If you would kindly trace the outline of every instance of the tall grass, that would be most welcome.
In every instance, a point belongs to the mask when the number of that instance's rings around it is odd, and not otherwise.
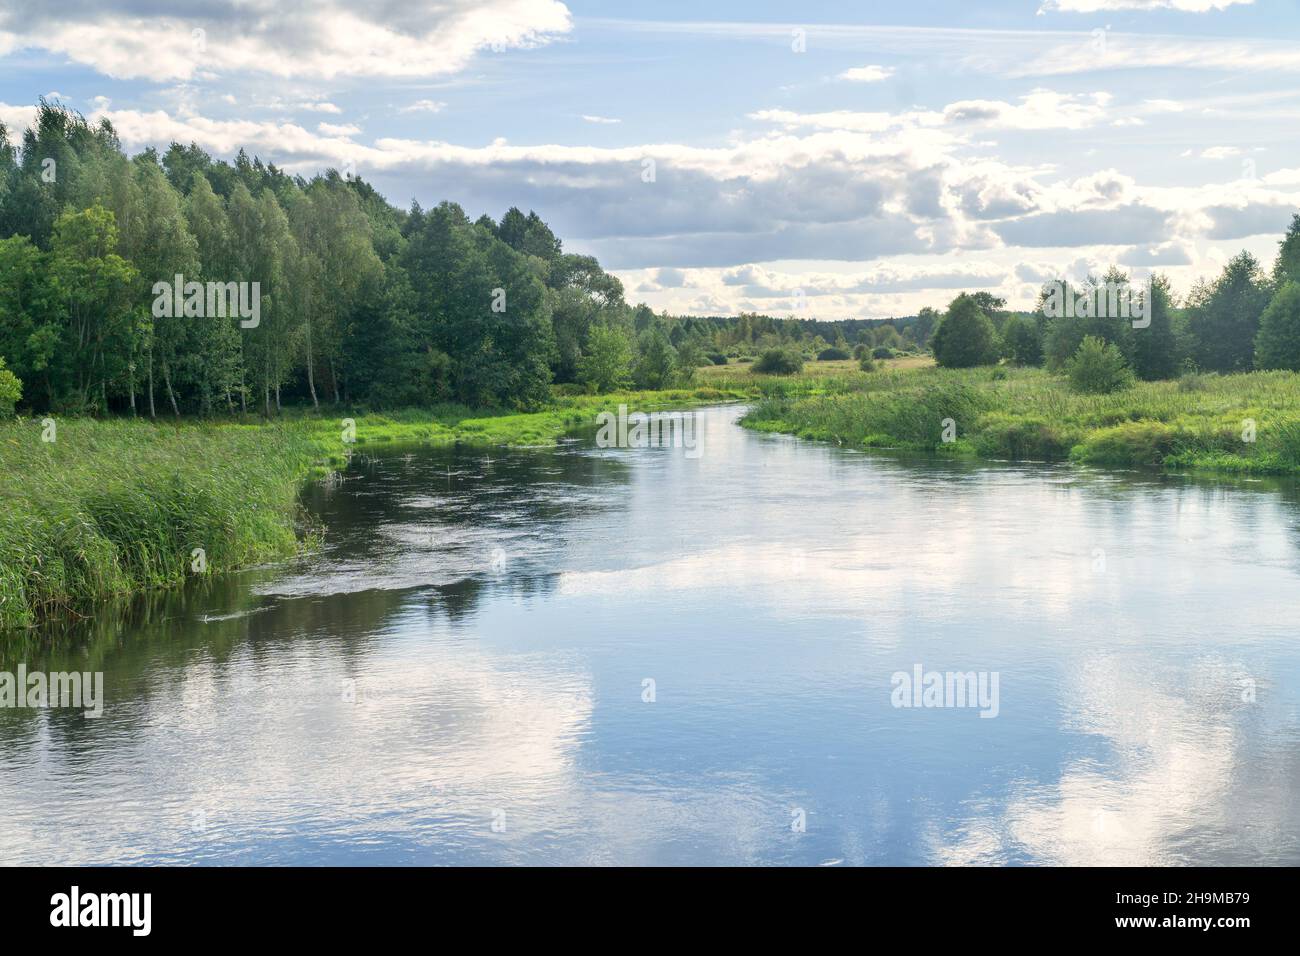
[[[751,427],[853,445],[972,454],[991,459],[1076,461],[1124,467],[1194,468],[1237,472],[1300,473],[1300,375],[1286,371],[1198,377],[1194,387],[1172,381],[1145,383],[1108,395],[1083,395],[1071,391],[1063,380],[1038,369],[928,369],[875,373],[853,393],[770,399],[755,406],[744,422]],[[945,444],[940,421],[954,419],[958,441]]]
[[[0,428],[0,627],[26,626],[50,612],[76,607],[87,600],[180,582],[194,572],[194,549],[203,549],[207,574],[291,554],[299,539],[298,489],[322,454],[318,444],[299,428],[223,425],[153,425],[140,422],[59,421],[55,441],[43,442],[40,422],[21,421]]]

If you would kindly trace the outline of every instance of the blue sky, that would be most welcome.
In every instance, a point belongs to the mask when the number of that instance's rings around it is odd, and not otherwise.
[[[0,10],[0,117],[12,130],[28,122],[37,97],[53,95],[91,117],[109,116],[130,152],[178,139],[228,158],[239,146],[295,172],[353,168],[398,204],[456,199],[471,215],[534,207],[575,251],[593,253],[625,280],[630,299],[686,314],[755,311],[825,317],[887,316],[945,304],[959,289],[986,289],[1026,306],[1043,279],[1123,265],[1139,274],[1163,270],[1182,293],[1244,247],[1271,264],[1279,236],[1300,206],[1300,8],[1291,0],[1078,0],[970,3],[562,3],[557,0],[381,0],[365,4],[295,0],[44,0],[6,0]]]

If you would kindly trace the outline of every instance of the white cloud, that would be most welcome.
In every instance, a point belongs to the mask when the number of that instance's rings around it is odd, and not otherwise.
[[[1254,0],[1045,0],[1039,11],[1054,11],[1078,13],[1090,13],[1106,11],[1133,10],[1151,10],[1166,9],[1182,12],[1201,13],[1222,10],[1235,5],[1250,5]]]
[[[421,99],[399,109],[399,112],[405,113],[416,112],[423,112],[436,113],[442,111],[447,105],[445,102],[428,99]]]
[[[325,101],[309,101],[298,103],[296,108],[311,112],[318,112],[330,114],[342,114],[342,109],[335,104]]]
[[[143,14],[132,0],[66,0],[57,4],[23,4],[0,12],[0,51],[26,47],[48,50],[117,78],[145,78],[157,81],[183,80],[222,73],[320,77],[353,76],[418,77],[454,73],[464,68],[479,49],[531,47],[571,30],[572,20],[566,6],[557,0],[413,0],[407,3],[354,4],[338,0],[211,0],[183,16]]]
[[[360,134],[361,128],[350,124],[338,125],[322,122],[317,125],[318,131],[328,136],[337,137],[348,137]]]
[[[582,114],[581,118],[588,123],[606,125],[620,124],[622,120],[618,118],[613,118],[596,115]]]
[[[1234,146],[1217,146],[1204,149],[1200,154],[1200,158],[1215,160],[1235,157],[1242,154],[1242,150]]]
[[[4,124],[9,134],[10,143],[21,141],[21,131],[33,125],[36,113],[36,106],[11,105],[0,101],[0,123]]]
[[[839,78],[848,81],[870,83],[880,82],[892,76],[894,72],[893,68],[877,65],[867,65],[867,66],[852,68],[839,74]]]

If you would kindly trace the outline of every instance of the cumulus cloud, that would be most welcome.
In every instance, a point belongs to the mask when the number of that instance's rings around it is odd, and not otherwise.
[[[610,125],[619,124],[623,121],[620,119],[588,114],[583,114],[580,118],[589,123],[601,125]]]
[[[167,81],[222,74],[263,74],[284,77],[332,77],[341,76],[419,77],[458,72],[478,51],[539,45],[572,29],[571,14],[559,0],[390,0],[362,5],[335,0],[209,0],[182,17],[163,13],[141,0],[67,0],[49,4],[18,3],[0,11],[0,53],[19,47],[49,50],[113,77]]]

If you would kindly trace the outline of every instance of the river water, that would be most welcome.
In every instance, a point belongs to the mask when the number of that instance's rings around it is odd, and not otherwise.
[[[549,449],[363,449],[341,480],[308,490],[305,504],[328,528],[319,553],[105,611],[53,641],[4,644],[1,669],[103,671],[105,704],[98,719],[76,710],[0,710],[0,863],[675,864],[1300,864],[1300,493],[1294,485],[1093,472],[1060,466],[957,463],[856,452],[741,430],[735,406],[704,410],[699,448],[598,448],[588,433]],[[918,671],[944,684],[932,699],[906,685]]]

